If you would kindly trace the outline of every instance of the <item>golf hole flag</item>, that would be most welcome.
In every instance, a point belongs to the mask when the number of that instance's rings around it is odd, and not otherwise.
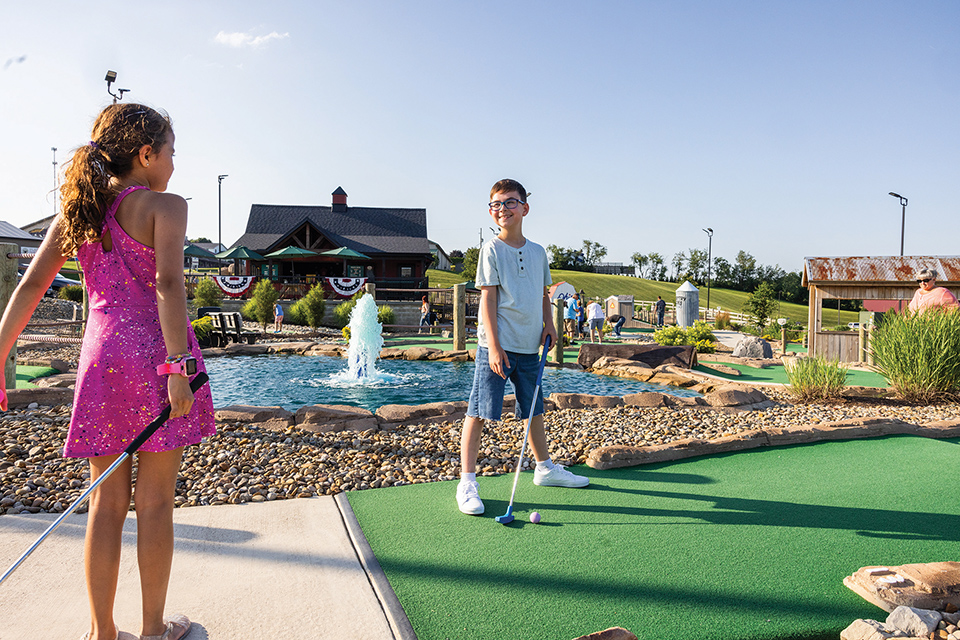
[[[344,297],[350,297],[365,285],[367,278],[336,278],[328,277],[326,280],[337,294]]]
[[[238,297],[244,294],[251,286],[256,277],[253,276],[213,276],[214,280],[223,292],[232,297]]]

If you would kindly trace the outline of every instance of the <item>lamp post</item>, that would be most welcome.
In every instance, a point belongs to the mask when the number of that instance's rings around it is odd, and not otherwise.
[[[123,98],[123,93],[131,91],[128,89],[122,89],[118,88],[115,95],[111,90],[111,85],[116,81],[117,75],[116,71],[108,70],[104,79],[107,84],[107,93],[113,97],[113,103],[115,104]]]
[[[218,253],[223,251],[224,247],[222,243],[222,182],[224,178],[228,177],[227,173],[226,174],[218,175],[218,246]]]
[[[57,203],[57,199],[59,183],[58,179],[56,154],[57,148],[55,147],[51,147],[53,154],[53,161],[54,183],[53,212],[55,216],[58,212]]]
[[[889,192],[889,195],[898,198],[902,207],[901,241],[900,248],[900,256],[902,257],[904,254],[904,241],[905,219],[905,208],[908,202],[908,199],[898,194],[893,192]]]
[[[709,313],[710,307],[710,294],[712,271],[712,242],[713,228],[706,228],[702,229],[708,236],[708,265],[707,298],[706,313]],[[706,316],[704,320],[707,320]]]

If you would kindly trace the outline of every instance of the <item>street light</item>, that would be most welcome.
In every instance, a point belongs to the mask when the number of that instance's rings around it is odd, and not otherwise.
[[[710,294],[712,271],[712,242],[713,228],[704,228],[703,231],[708,234],[708,280],[707,285],[708,289],[707,296],[707,303],[706,308],[708,314],[710,307]]]
[[[221,221],[222,217],[222,182],[224,178],[228,177],[227,173],[226,174],[218,175],[218,246],[219,244],[218,253],[224,251],[224,246],[222,243],[222,225]]]
[[[115,104],[123,98],[123,93],[131,91],[128,89],[117,89],[117,94],[114,94],[111,90],[111,85],[116,81],[117,75],[116,71],[108,70],[104,79],[107,84],[107,93],[113,97],[113,103]]]
[[[902,207],[902,218],[901,233],[900,256],[902,257],[904,254],[904,241],[905,219],[905,208],[908,202],[908,199],[898,194],[893,192],[889,192],[889,195],[898,198]]]

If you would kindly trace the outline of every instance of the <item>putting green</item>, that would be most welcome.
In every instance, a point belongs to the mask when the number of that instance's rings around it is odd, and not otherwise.
[[[758,450],[607,472],[578,467],[576,471],[592,477],[590,489],[560,489],[533,486],[531,473],[521,474],[513,524],[504,527],[493,520],[506,511],[513,476],[479,479],[487,514],[477,518],[457,512],[452,481],[349,493],[349,499],[364,532],[421,640],[448,638],[568,639],[619,624],[643,639],[834,639],[854,618],[884,618],[886,613],[844,588],[841,580],[862,566],[953,560],[960,537],[960,497],[942,473],[960,464],[960,441],[939,441],[916,437],[892,437]],[[543,523],[534,526],[527,519],[533,509],[543,514]]]
[[[46,377],[61,373],[56,369],[45,366],[17,365],[16,370],[16,388],[36,388],[36,385],[31,383],[30,381],[37,378]]]

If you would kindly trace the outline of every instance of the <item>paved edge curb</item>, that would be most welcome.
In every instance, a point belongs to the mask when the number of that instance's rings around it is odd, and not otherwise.
[[[417,640],[417,637],[400,603],[386,577],[365,537],[345,494],[341,492],[334,496],[347,532],[360,562],[375,593],[393,632],[393,637],[399,640]]]

